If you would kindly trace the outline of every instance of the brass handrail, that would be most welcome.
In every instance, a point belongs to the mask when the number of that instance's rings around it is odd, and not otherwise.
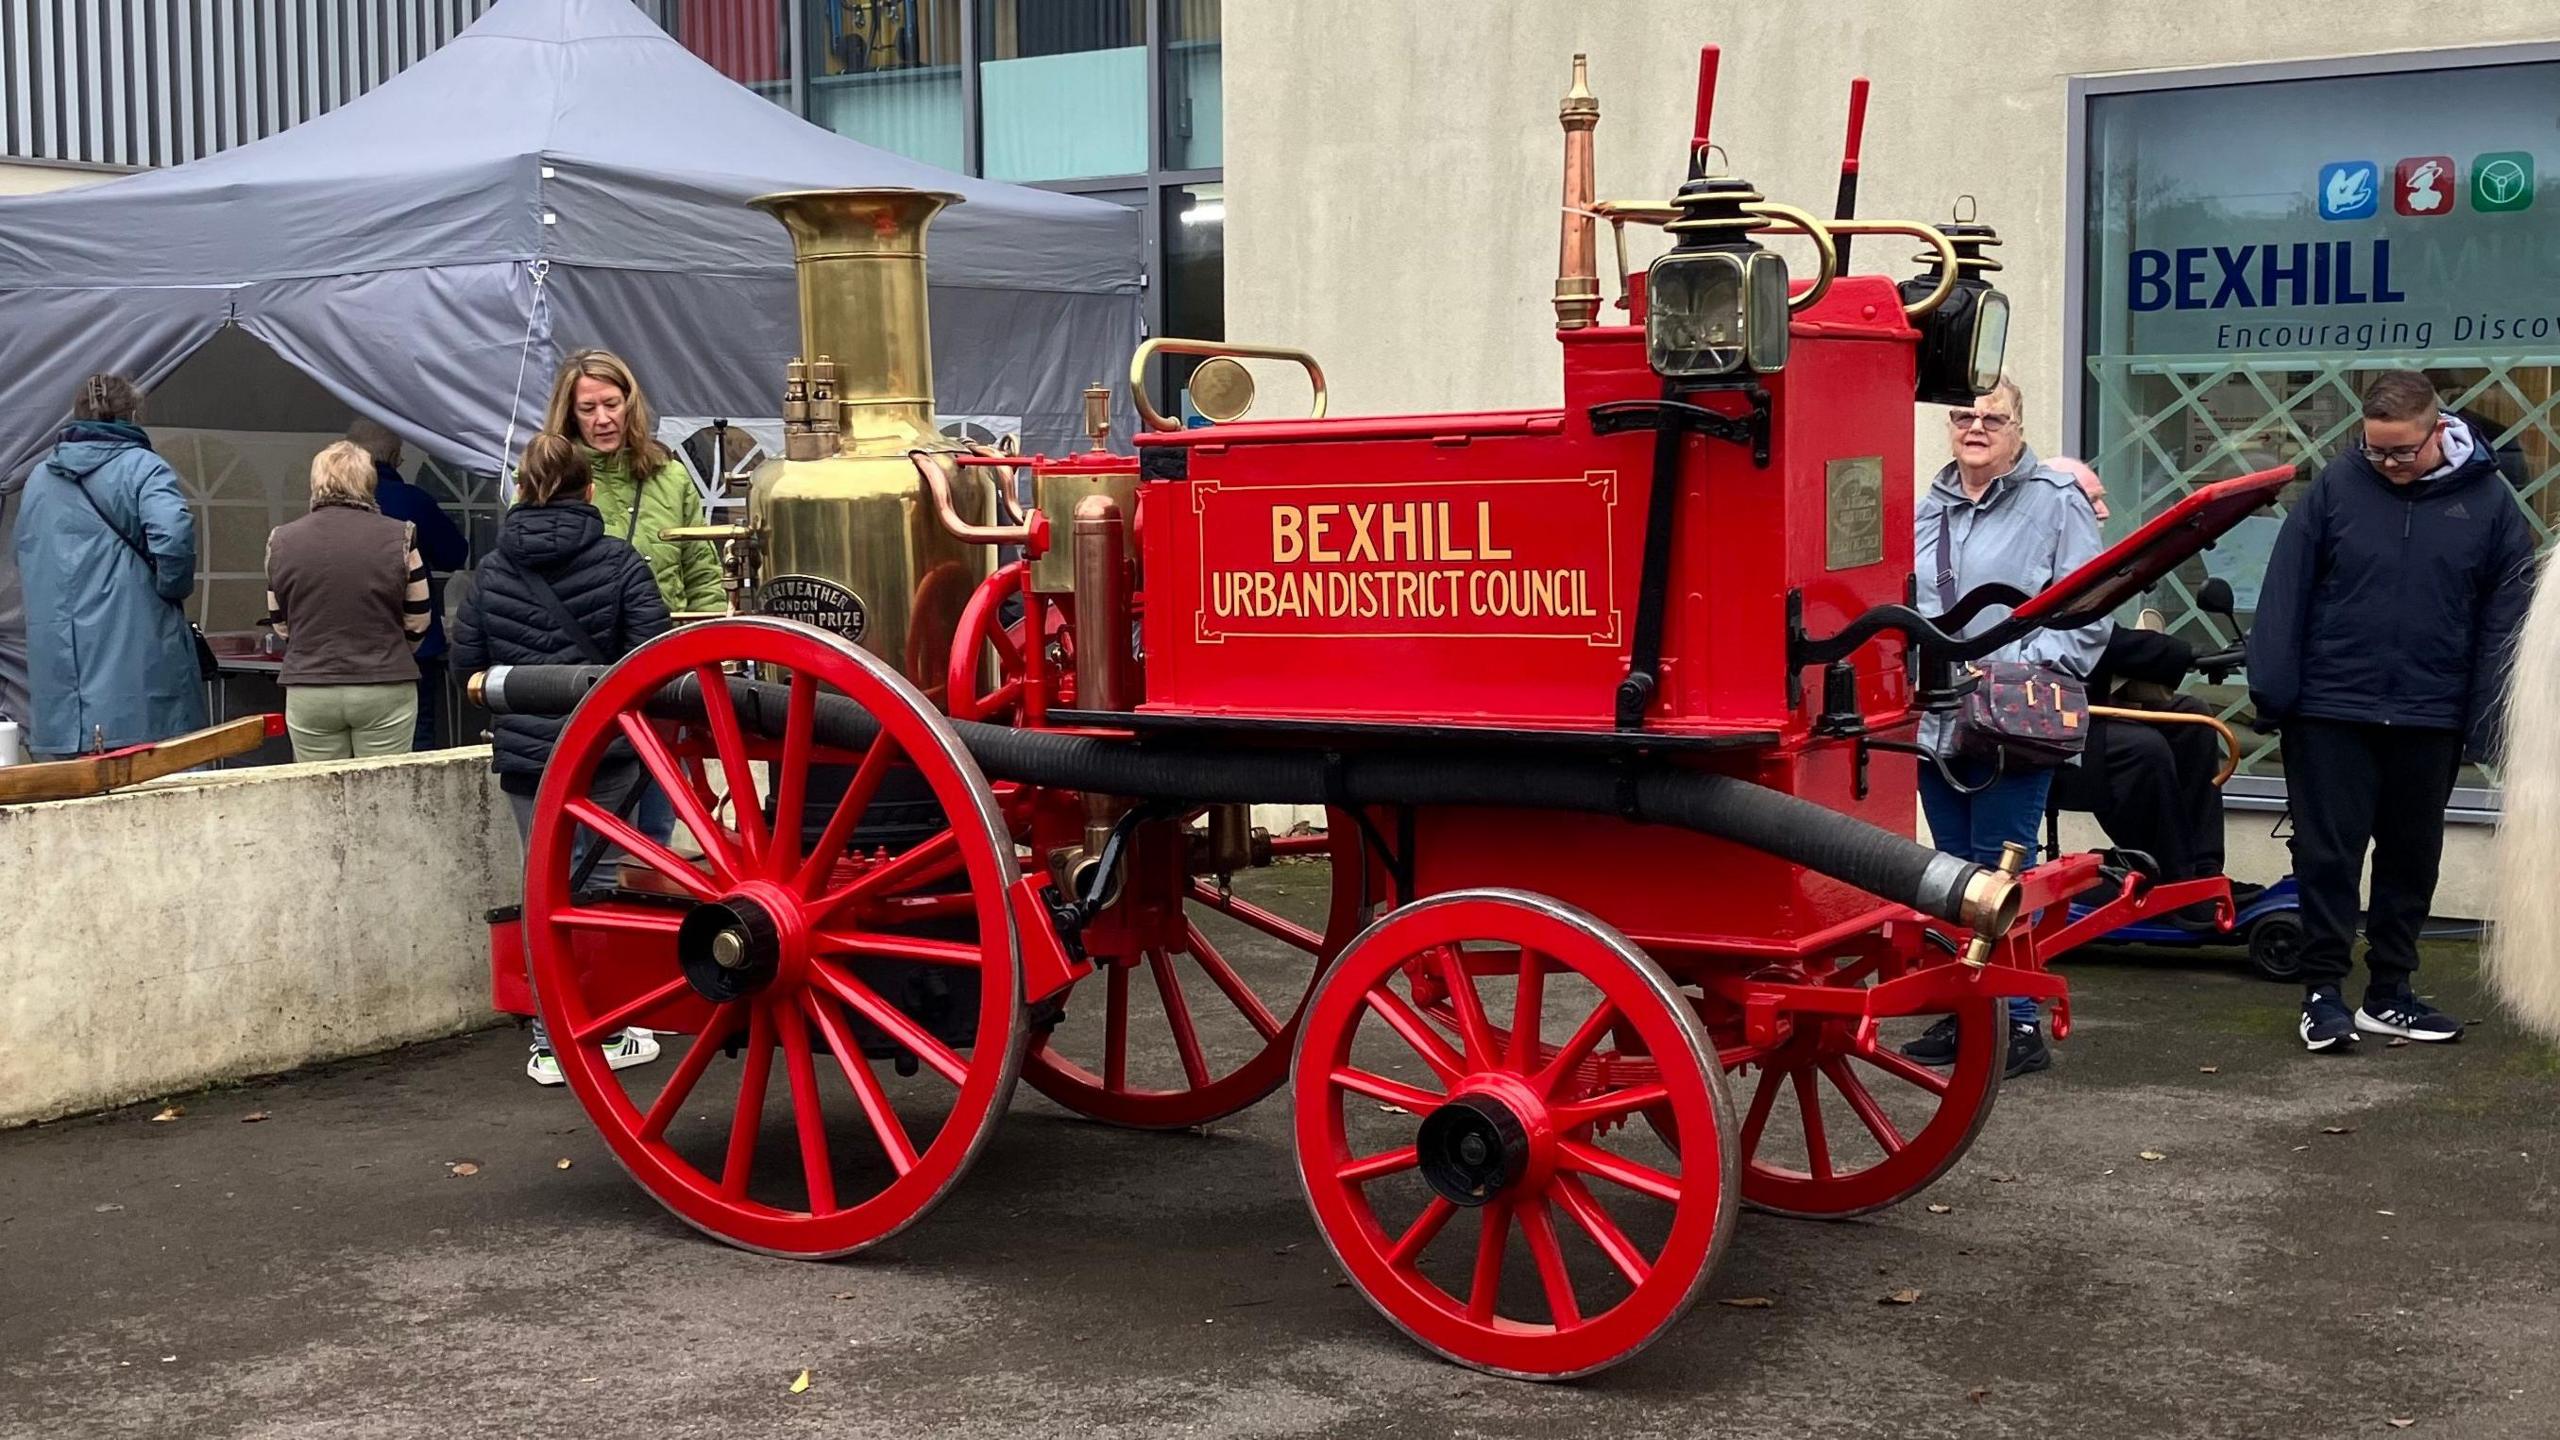
[[[1771,231],[1781,234],[1802,233],[1813,239],[1828,263],[1824,278],[1804,295],[1790,300],[1790,311],[1802,309],[1828,287],[1830,273],[1836,272],[1835,237],[1876,234],[1899,234],[1922,240],[1937,252],[1940,272],[1935,288],[1922,300],[1904,305],[1906,320],[1917,321],[1935,311],[1952,292],[1959,273],[1959,258],[1953,242],[1943,232],[1925,222],[1870,219],[1818,220],[1798,208],[1765,201],[1745,202],[1743,210],[1782,222]],[[1679,207],[1664,201],[1599,201],[1593,207],[1594,213],[1611,223],[1619,273],[1619,295],[1623,309],[1630,270],[1624,229],[1629,223],[1666,226],[1680,217]],[[1819,229],[1805,229],[1807,222]]]
[[[1769,201],[1748,202],[1741,207],[1745,213],[1765,216],[1782,222],[1793,229],[1773,227],[1769,234],[1802,233],[1813,241],[1819,262],[1817,276],[1802,294],[1790,297],[1787,308],[1792,313],[1808,308],[1819,300],[1831,287],[1838,274],[1838,262],[1832,222],[1819,220],[1797,207]]]
[[[1172,337],[1156,337],[1141,343],[1132,359],[1129,375],[1130,390],[1136,409],[1149,428],[1159,431],[1178,431],[1185,428],[1179,418],[1164,416],[1155,406],[1144,382],[1146,363],[1158,354],[1178,354],[1283,360],[1298,364],[1306,371],[1314,393],[1310,419],[1323,419],[1327,409],[1328,390],[1323,373],[1316,359],[1306,351],[1284,347],[1259,346]]]

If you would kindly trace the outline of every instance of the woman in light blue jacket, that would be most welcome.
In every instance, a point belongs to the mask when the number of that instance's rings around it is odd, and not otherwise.
[[[121,375],[94,375],[82,384],[71,424],[34,470],[24,491],[13,544],[24,590],[31,708],[29,748],[46,759],[158,741],[206,726],[205,697],[194,641],[182,607],[192,590],[196,561],[195,525],[174,470],[152,451],[140,425],[141,392]]]
[[[2034,595],[2090,561],[2100,550],[2100,530],[2093,505],[2072,475],[2044,464],[2023,441],[2023,396],[2005,376],[1993,391],[1949,413],[1951,462],[1940,470],[1915,510],[1915,561],[1924,613],[1943,614],[1967,592],[1995,582]],[[1935,762],[1919,766],[1922,807],[1936,848],[1980,863],[1997,865],[2004,843],[2021,843],[2032,858],[2054,772],[2047,769],[2000,769],[1953,756],[1949,717],[1935,712],[1924,717],[1917,741],[1956,776],[1953,785]],[[2103,620],[2077,630],[2035,630],[1985,659],[2040,664],[2086,679],[2103,650],[2112,626]],[[2034,1001],[2011,1000],[2008,1076],[2044,1070],[2051,1062]],[[1904,1054],[1933,1065],[1953,1062],[1958,1029],[1950,1019],[1903,1048]],[[1965,628],[1968,635],[1986,630],[2008,617],[2008,607],[1990,606]]]

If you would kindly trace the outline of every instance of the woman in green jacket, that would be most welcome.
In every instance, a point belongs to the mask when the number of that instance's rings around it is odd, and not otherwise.
[[[587,461],[592,481],[591,502],[601,515],[607,535],[624,540],[643,556],[670,613],[719,612],[728,608],[720,564],[713,545],[662,540],[666,528],[704,525],[705,507],[683,463],[654,436],[654,417],[630,367],[612,352],[591,348],[574,352],[562,366],[551,395],[543,430],[577,443]],[[676,823],[670,800],[654,783],[643,789],[633,823],[642,834],[664,845]]]
[[[728,603],[715,546],[660,539],[665,529],[706,524],[704,504],[683,463],[654,436],[654,417],[628,364],[607,350],[586,348],[571,355],[560,370],[549,403],[544,430],[575,442],[585,451],[593,481],[593,502],[605,521],[607,533],[632,545],[647,562],[671,614],[725,610]]]

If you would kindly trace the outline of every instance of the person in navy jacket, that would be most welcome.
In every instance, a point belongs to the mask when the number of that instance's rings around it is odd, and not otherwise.
[[[2286,517],[2269,563],[2250,637],[2249,675],[2259,726],[2279,729],[2294,823],[2291,849],[2303,900],[2305,999],[2297,1033],[2311,1051],[2347,1050],[2363,1032],[2434,1041],[2457,1040],[2463,1027],[2413,994],[2417,939],[2437,885],[2446,807],[2462,760],[2495,762],[2502,700],[2508,658],[2529,599],[2535,546],[2486,433],[2442,411],[2435,388],[2421,371],[2392,371],[2374,381],[2363,400],[2360,442],[2327,466]],[[2362,1007],[2350,1014],[2343,1002],[2368,844],[2372,855],[2372,894],[2365,920],[2369,977]]]
[[[413,749],[426,750],[435,746],[440,704],[446,689],[448,639],[443,625],[445,576],[468,567],[471,558],[469,541],[429,492],[404,480],[400,470],[404,447],[398,437],[377,422],[360,418],[351,423],[346,437],[367,452],[376,467],[375,505],[382,515],[412,524],[418,551],[429,569],[430,627],[414,653],[419,668],[417,721]]]

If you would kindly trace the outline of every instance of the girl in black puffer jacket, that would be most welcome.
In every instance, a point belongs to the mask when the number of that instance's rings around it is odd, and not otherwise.
[[[481,563],[455,628],[451,653],[455,670],[469,676],[497,665],[596,663],[615,660],[671,627],[671,618],[647,563],[630,544],[606,535],[600,514],[589,501],[591,480],[585,460],[568,440],[545,433],[529,444],[517,477],[517,503],[504,516],[495,553]],[[520,839],[529,840],[536,792],[565,720],[559,718],[505,714],[495,719],[493,767],[510,802]],[[607,759],[594,776],[589,797],[607,810],[621,812],[632,789],[646,781],[636,761]],[[616,1070],[657,1058],[658,1045],[645,1031],[609,1036],[604,1048]],[[537,1018],[528,1075],[542,1085],[562,1084],[557,1063]],[[561,609],[584,636],[561,623]]]

